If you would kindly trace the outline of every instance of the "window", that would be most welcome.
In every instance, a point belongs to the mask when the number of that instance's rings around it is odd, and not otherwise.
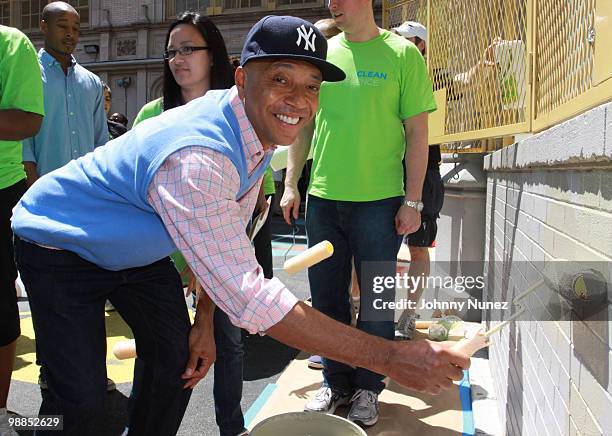
[[[21,28],[25,30],[35,29],[39,27],[40,19],[40,14],[42,10],[47,3],[45,0],[27,0],[21,2]]]
[[[182,12],[189,11],[193,11],[198,12],[205,11],[210,5],[210,0],[175,0],[175,15],[179,16]]]
[[[223,9],[241,9],[254,8],[258,8],[262,7],[262,0],[223,0]]]
[[[277,0],[277,5],[280,6],[296,6],[307,5],[318,4],[321,2],[318,0]]]
[[[68,0],[68,4],[69,3],[76,9],[80,16],[80,21],[81,25],[87,25],[89,22],[89,0]]]
[[[42,9],[48,4],[47,0],[25,0],[21,2],[21,28],[27,30],[38,28],[41,17]],[[68,2],[76,9],[80,16],[81,25],[87,25],[89,21],[89,0],[69,0]]]
[[[11,22],[10,17],[10,5],[9,0],[2,0],[4,1],[0,1],[0,25],[10,26]]]

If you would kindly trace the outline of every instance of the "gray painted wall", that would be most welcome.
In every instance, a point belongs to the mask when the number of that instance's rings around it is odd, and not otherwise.
[[[506,300],[525,288],[529,281],[529,265],[557,258],[580,261],[601,261],[609,284],[612,250],[612,103],[608,103],[484,158],[484,168],[487,172],[485,242],[484,259],[502,265],[507,277],[492,281],[485,297],[489,300]],[[612,435],[612,352],[610,346],[612,306],[612,289],[608,289],[607,309],[602,307],[604,315],[601,321],[543,321],[535,314],[538,304],[546,305],[546,297],[536,292],[530,299],[524,321],[518,322],[498,335],[489,350],[491,370],[495,384],[500,416],[507,435]]]

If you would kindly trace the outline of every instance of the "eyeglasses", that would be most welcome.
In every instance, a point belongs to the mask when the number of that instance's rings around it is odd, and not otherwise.
[[[167,60],[173,59],[177,54],[181,54],[183,56],[190,56],[193,52],[203,50],[208,50],[209,48],[208,46],[204,47],[185,46],[177,49],[168,49],[163,52],[163,58]]]

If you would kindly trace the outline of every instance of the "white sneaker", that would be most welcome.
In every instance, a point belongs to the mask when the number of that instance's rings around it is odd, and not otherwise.
[[[8,420],[9,416],[6,408],[0,408],[0,436],[19,436],[12,426],[10,426]]]
[[[304,408],[304,411],[309,412],[318,412],[322,413],[333,414],[338,406],[349,404],[350,395],[342,395],[341,393],[335,392],[330,387],[322,386],[316,393],[314,398],[307,403]]]
[[[351,421],[364,426],[371,426],[377,423],[379,415],[378,396],[375,392],[363,389],[358,389],[357,391],[351,399],[352,406],[348,415],[348,419]]]

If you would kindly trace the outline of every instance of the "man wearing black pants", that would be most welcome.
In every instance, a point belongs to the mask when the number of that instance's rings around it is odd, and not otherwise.
[[[131,328],[138,340],[138,357],[145,360],[155,360],[158,364],[146,366],[142,377],[140,401],[136,402],[130,416],[130,431],[146,435],[153,429],[160,434],[173,434],[182,418],[192,391],[188,389],[178,389],[189,352],[188,336],[191,326],[185,305],[180,278],[169,258],[165,258],[149,265],[116,271],[105,270],[67,250],[53,250],[15,238],[16,260],[27,288],[34,290],[46,289],[48,292],[30,292],[29,299],[32,312],[37,314],[33,319],[40,354],[47,368],[63,368],[72,375],[68,378],[58,376],[52,371],[46,371],[51,397],[42,402],[39,414],[44,415],[64,415],[65,428],[78,428],[85,433],[102,426],[95,411],[103,410],[106,388],[106,361],[97,357],[106,354],[106,338],[98,333],[105,332],[103,312],[106,298],[112,303]],[[87,385],[79,387],[80,404],[72,403],[73,379],[90,380]],[[81,354],[74,344],[89,343],[90,352]],[[58,313],[69,312],[60,324],[56,321]],[[50,308],[69,307],[69,311],[54,311]]]
[[[16,296],[15,283],[17,272],[14,261],[12,235],[10,220],[12,209],[26,190],[25,173],[21,162],[22,146],[21,140],[37,133],[40,128],[44,114],[41,75],[35,50],[28,38],[18,30],[10,27],[0,26],[0,435],[16,435],[13,429],[9,427],[6,407],[12,370],[15,356],[16,340],[20,334],[19,316]]]

